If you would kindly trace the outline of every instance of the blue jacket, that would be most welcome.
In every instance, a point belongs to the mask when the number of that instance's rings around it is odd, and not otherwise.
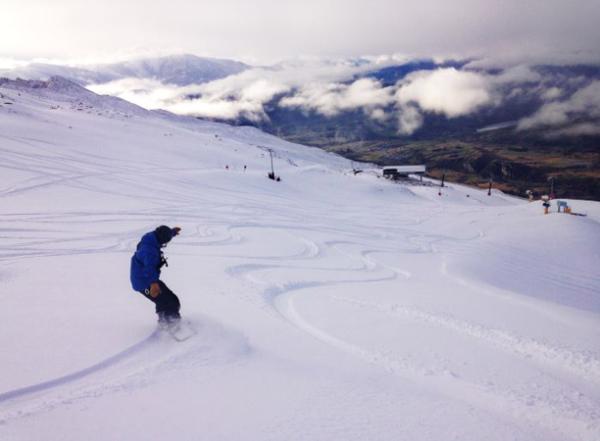
[[[143,236],[137,247],[136,251],[131,259],[130,278],[133,289],[141,292],[150,287],[151,283],[158,281],[160,276],[161,258],[161,247],[155,232],[149,232]]]

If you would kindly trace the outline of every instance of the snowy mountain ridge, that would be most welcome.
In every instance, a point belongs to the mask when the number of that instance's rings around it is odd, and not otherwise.
[[[350,161],[321,150],[289,143],[250,127],[235,127],[143,109],[116,98],[96,95],[66,80],[54,78],[46,82],[0,81],[0,233],[3,245],[0,251],[1,346],[5,354],[0,381],[0,438],[11,441],[34,439],[219,440],[447,440],[594,441],[600,437],[600,276],[600,203],[568,199],[576,216],[556,212],[555,202],[546,216],[540,203],[460,186],[395,184],[366,173],[353,175]],[[164,250],[170,261],[160,277],[181,298],[183,316],[199,333],[182,343],[156,330],[153,305],[129,286],[129,260],[142,234],[162,224],[182,227],[182,233]],[[279,183],[268,179],[271,150]]]
[[[8,70],[0,71],[0,76],[6,76],[12,79],[19,78],[37,80],[44,80],[57,76],[63,77],[82,85],[106,83],[126,78],[151,79],[158,80],[165,84],[171,84],[181,86],[204,83],[239,73],[248,68],[246,64],[236,61],[223,59],[202,57],[186,54],[149,58],[141,58],[122,62],[84,66],[71,66],[41,63],[32,63],[21,67]]]

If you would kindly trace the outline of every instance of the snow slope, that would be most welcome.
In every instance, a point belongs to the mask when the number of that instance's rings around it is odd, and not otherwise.
[[[250,128],[236,128],[144,110],[116,98],[103,97],[57,78],[47,83],[0,83],[0,296],[1,302],[0,439],[5,440],[393,440],[599,440],[600,432],[600,204],[570,200],[573,210],[589,216],[543,215],[541,205],[451,184],[438,195],[438,187],[396,185],[369,175],[351,175],[348,161],[322,151],[288,143]],[[199,332],[181,344],[156,331],[153,305],[129,287],[129,259],[140,236],[161,224],[180,225],[184,230],[166,249],[169,262],[162,279],[181,297],[183,314]],[[265,178],[270,164],[267,149],[273,149],[279,184]]]

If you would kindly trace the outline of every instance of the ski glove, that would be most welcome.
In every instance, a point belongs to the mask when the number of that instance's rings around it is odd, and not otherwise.
[[[157,298],[160,293],[161,292],[159,284],[156,282],[155,282],[150,285],[149,295],[153,298]]]

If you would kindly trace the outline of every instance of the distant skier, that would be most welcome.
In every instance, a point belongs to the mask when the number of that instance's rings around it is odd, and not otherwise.
[[[141,293],[155,304],[158,317],[159,324],[173,324],[178,322],[180,318],[180,303],[178,297],[159,279],[162,266],[167,265],[167,261],[161,250],[175,236],[179,234],[181,228],[177,227],[172,228],[163,225],[144,235],[138,244],[135,252],[131,259],[130,278],[133,289]]]

